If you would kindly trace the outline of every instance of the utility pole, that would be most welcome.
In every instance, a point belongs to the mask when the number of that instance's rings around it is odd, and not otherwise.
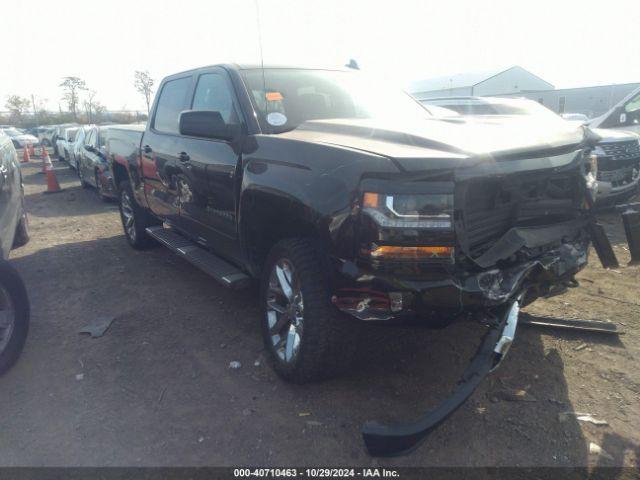
[[[35,98],[33,94],[31,94],[31,99],[33,108],[34,118],[35,119],[37,124],[39,124],[37,116],[37,111],[36,107]]]

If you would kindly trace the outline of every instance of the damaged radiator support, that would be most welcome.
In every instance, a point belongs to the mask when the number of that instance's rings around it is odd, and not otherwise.
[[[374,456],[395,456],[403,454],[415,448],[428,434],[461,406],[471,395],[486,376],[497,367],[507,352],[513,340],[517,323],[519,311],[519,303],[516,299],[508,305],[501,314],[498,324],[490,327],[483,339],[473,359],[463,374],[461,379],[447,399],[413,423],[393,425],[384,425],[374,422],[369,422],[364,425],[362,431],[363,439],[370,454]]]

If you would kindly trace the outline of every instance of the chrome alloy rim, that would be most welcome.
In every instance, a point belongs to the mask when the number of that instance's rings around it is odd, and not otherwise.
[[[280,259],[274,266],[270,275],[266,303],[266,308],[269,334],[274,350],[282,362],[289,363],[294,361],[299,352],[303,333],[304,315],[304,305],[299,279],[291,262],[286,259]]]
[[[127,234],[134,241],[136,237],[134,214],[132,206],[131,201],[127,192],[126,191],[122,193],[121,204],[121,208],[123,220],[124,227]]]
[[[4,352],[12,336],[15,326],[15,309],[11,300],[11,298],[7,291],[0,285],[0,353]]]

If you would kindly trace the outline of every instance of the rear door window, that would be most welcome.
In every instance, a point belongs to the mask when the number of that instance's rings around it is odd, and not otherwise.
[[[162,89],[157,106],[154,119],[154,127],[157,131],[165,133],[178,134],[179,130],[178,125],[180,112],[188,108],[188,95],[191,85],[191,77],[185,77],[166,82]]]

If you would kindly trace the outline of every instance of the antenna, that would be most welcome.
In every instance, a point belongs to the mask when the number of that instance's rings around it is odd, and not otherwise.
[[[260,50],[260,58],[261,68],[263,83],[263,89],[265,97],[264,99],[265,103],[265,114],[268,115],[268,111],[269,103],[266,97],[267,90],[266,89],[266,82],[264,66],[264,60],[262,38],[262,34],[260,18],[260,10],[258,0],[254,0],[255,5],[256,9],[256,16],[259,48]]]

